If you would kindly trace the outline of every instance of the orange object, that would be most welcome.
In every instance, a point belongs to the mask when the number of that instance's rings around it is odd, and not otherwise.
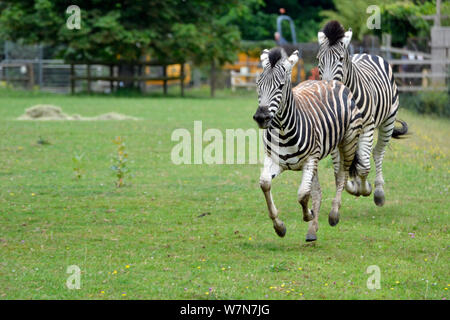
[[[172,65],[167,65],[166,69],[166,73],[167,77],[176,77],[180,76],[181,70],[181,64],[174,64]],[[189,84],[191,80],[191,68],[189,64],[185,62],[184,67],[184,84]],[[149,80],[145,82],[148,85],[163,85],[163,81],[161,80]],[[150,75],[151,73],[151,67],[146,65],[145,70],[145,75]],[[167,84],[178,84],[181,82],[178,80],[169,80],[168,79]],[[150,61],[150,57],[148,54],[146,57],[146,61]]]
[[[316,67],[312,69],[311,70],[311,76],[308,77],[309,80],[320,80],[319,71],[317,67]]]

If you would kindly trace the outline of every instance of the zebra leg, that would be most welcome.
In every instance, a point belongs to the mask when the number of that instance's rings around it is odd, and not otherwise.
[[[329,214],[329,218],[328,219],[330,226],[334,226],[338,224],[339,220],[339,210],[341,205],[341,201],[342,193],[347,177],[347,173],[344,169],[344,162],[343,153],[340,149],[340,163],[338,171],[335,173],[336,193],[335,197],[332,202],[332,208]]]
[[[379,126],[378,130],[378,140],[373,152],[374,162],[375,160],[376,171],[375,184],[374,201],[377,206],[383,206],[385,202],[385,198],[383,186],[384,186],[384,181],[382,171],[382,165],[386,146],[387,146],[394,130],[395,114],[387,119]]]
[[[334,227],[339,221],[339,211],[341,204],[342,193],[348,177],[350,167],[355,157],[358,146],[359,137],[360,133],[360,125],[361,121],[358,117],[358,120],[353,123],[354,127],[347,131],[341,144],[338,148],[340,161],[339,162],[339,170],[335,174],[336,190],[336,194],[334,199],[333,199],[331,211],[329,215],[329,224]]]
[[[370,171],[370,158],[372,150],[374,129],[373,124],[364,129],[364,132],[359,136],[358,145],[356,152],[357,161],[356,166],[356,176],[354,180],[347,180],[345,187],[346,191],[351,194],[357,196],[368,196],[372,193],[372,188],[367,178]]]
[[[370,183],[367,179],[371,168],[370,157],[372,152],[373,144],[373,137],[375,128],[372,126],[366,128],[359,138],[357,153],[358,161],[356,165],[356,170],[358,175],[357,179],[359,182],[359,194],[366,197],[370,195],[372,191],[372,187]]]
[[[278,212],[273,201],[271,190],[271,183],[273,178],[280,174],[283,170],[278,164],[274,163],[270,157],[266,156],[264,160],[264,167],[260,177],[260,186],[264,194],[268,208],[269,213],[269,217],[272,219],[274,228],[279,237],[284,237],[286,233],[286,228],[283,222],[278,217]]]
[[[298,202],[301,204],[303,212],[303,219],[306,223],[314,219],[314,211],[311,211],[308,207],[309,198],[311,193],[312,183],[313,176],[316,174],[317,168],[317,159],[313,158],[309,158],[303,167],[302,181],[298,191]]]
[[[361,188],[359,188],[361,181],[357,175],[353,180],[348,180],[345,186],[346,191],[351,194],[357,197],[361,196],[360,195],[359,190]],[[336,183],[337,183],[337,179],[338,173],[340,169],[340,152],[338,147],[331,152],[332,162],[333,160],[334,174]]]
[[[339,149],[338,147],[331,151],[331,157],[332,159],[334,172],[335,176],[339,170],[340,164],[340,156]]]
[[[309,221],[308,230],[306,237],[306,241],[308,242],[317,240],[316,232],[318,231],[318,220],[321,203],[322,198],[322,194],[318,178],[318,174],[317,171],[314,175],[312,182],[311,199],[312,197],[312,211],[314,214],[314,220]]]

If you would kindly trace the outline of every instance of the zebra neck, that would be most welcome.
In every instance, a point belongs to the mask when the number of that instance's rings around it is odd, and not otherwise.
[[[351,56],[348,56],[347,71],[343,78],[343,83],[353,92],[354,92],[355,86],[359,77],[358,72],[358,67],[353,63],[352,58]]]
[[[275,121],[277,129],[279,129],[282,133],[286,133],[290,131],[296,131],[295,128],[305,124],[306,122],[303,114],[299,111],[300,107],[293,95],[292,88],[291,84],[289,83],[286,89],[286,94],[282,108],[281,113],[278,114]]]

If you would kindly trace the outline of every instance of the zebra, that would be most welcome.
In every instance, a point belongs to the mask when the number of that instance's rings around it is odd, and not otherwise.
[[[384,181],[382,171],[382,165],[386,146],[391,138],[403,138],[408,132],[408,127],[406,122],[398,120],[401,124],[401,128],[394,127],[399,104],[398,88],[394,80],[393,71],[389,63],[379,56],[366,54],[356,54],[350,57],[348,47],[352,37],[351,27],[347,32],[338,21],[329,21],[322,30],[318,32],[319,51],[317,56],[320,79],[341,81],[352,91],[355,102],[361,113],[363,129],[359,139],[357,152],[358,164],[354,171],[350,172],[351,177],[345,187],[348,192],[356,196],[369,196],[372,192],[372,185],[366,180],[370,170],[370,157],[372,152],[374,136],[374,130],[378,127],[378,141],[373,151],[373,156],[376,168],[374,201],[377,206],[383,206],[385,202],[384,187]],[[333,163],[335,167],[339,165],[339,153],[335,150],[332,154]]]
[[[330,225],[336,225],[339,220],[339,210],[341,203],[341,197],[350,167],[355,166],[354,159],[357,143],[362,126],[361,116],[353,100],[351,91],[338,81],[304,81],[292,89],[291,78],[292,69],[299,59],[297,50],[288,57],[282,48],[274,48],[270,50],[265,49],[261,55],[263,70],[257,79],[258,107],[253,118],[263,130],[263,140],[265,152],[263,169],[260,178],[260,183],[276,233],[281,237],[285,236],[286,228],[279,216],[272,198],[271,185],[272,180],[286,170],[303,171],[302,179],[298,192],[298,200],[303,210],[303,220],[309,223],[306,241],[315,241],[318,228],[318,219],[322,195],[317,172],[318,161],[327,156],[332,150],[337,149],[340,154],[340,164],[335,172],[336,192],[329,218]],[[308,202],[311,195],[312,201],[312,210],[308,209]]]

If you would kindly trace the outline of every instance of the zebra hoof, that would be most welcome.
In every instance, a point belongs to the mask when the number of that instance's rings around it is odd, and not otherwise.
[[[382,189],[375,189],[374,196],[374,201],[376,205],[380,207],[384,205],[385,201],[385,197],[384,193]]]
[[[366,188],[365,192],[361,192],[361,194],[362,196],[367,197],[371,195],[372,191],[372,187],[370,183],[368,182],[366,182]]]
[[[284,224],[285,223],[281,223],[278,225],[274,225],[275,232],[276,232],[279,237],[284,237],[286,233],[286,228]]]
[[[309,210],[309,208],[307,214],[304,214],[303,216],[303,220],[306,222],[312,221],[314,218],[314,214],[313,210]]]
[[[330,212],[328,220],[331,227],[332,226],[336,226],[338,224],[339,220],[339,212],[334,213],[333,211],[331,212]]]
[[[310,242],[318,240],[317,239],[317,238],[316,234],[309,234],[309,232],[306,236],[306,242]]]
[[[359,197],[360,195],[358,185],[356,182],[348,180],[345,186],[345,190],[350,194],[354,196]]]

